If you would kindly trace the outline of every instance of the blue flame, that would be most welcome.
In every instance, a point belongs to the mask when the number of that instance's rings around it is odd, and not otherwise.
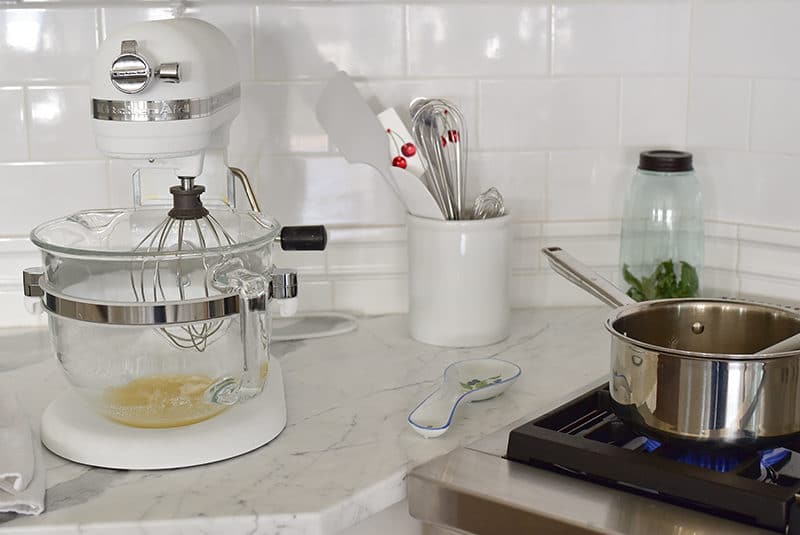
[[[720,472],[727,472],[732,470],[748,457],[748,455],[727,454],[723,455],[699,451],[695,452],[689,451],[676,456],[675,460],[685,463]],[[775,448],[777,449],[766,450],[760,453],[761,457],[761,466],[765,468],[769,468],[783,462],[787,457],[791,455],[791,451],[784,448]],[[648,438],[642,448],[648,452],[653,452],[661,447],[661,442]]]

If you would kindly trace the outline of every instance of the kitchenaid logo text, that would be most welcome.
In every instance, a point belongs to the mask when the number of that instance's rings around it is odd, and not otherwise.
[[[197,99],[183,99],[152,101],[133,101],[92,99],[92,117],[99,120],[149,122],[194,119],[208,116],[224,108],[238,100],[240,96],[240,88],[238,84],[222,92],[207,98]]]

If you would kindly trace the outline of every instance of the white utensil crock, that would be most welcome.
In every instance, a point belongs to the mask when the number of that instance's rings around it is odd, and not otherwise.
[[[510,270],[511,219],[509,215],[483,220],[441,221],[417,217],[407,214],[409,274],[409,327],[412,338],[433,345],[453,347],[481,346],[499,342],[509,335],[510,311],[509,290]]]

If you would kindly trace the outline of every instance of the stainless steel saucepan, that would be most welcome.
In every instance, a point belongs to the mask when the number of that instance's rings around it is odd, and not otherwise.
[[[650,437],[695,447],[763,449],[800,433],[800,350],[779,351],[787,345],[792,346],[800,335],[800,314],[789,308],[729,299],[667,299],[636,303],[618,288],[557,247],[542,249],[554,269],[569,280],[615,308],[606,319],[606,328],[612,334],[610,390],[614,412],[623,420]]]

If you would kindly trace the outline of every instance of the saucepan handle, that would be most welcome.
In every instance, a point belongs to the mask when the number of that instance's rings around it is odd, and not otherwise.
[[[547,247],[542,250],[554,271],[574,284],[597,298],[609,306],[616,307],[632,304],[636,302],[619,288],[596,272],[573,257],[559,247]]]

